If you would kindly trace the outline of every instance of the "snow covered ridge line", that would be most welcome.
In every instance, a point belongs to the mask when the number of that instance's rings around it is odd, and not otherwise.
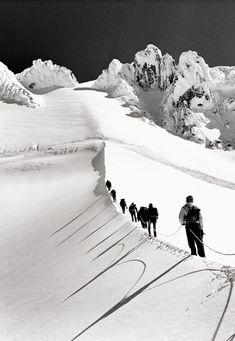
[[[35,107],[40,106],[43,102],[42,97],[35,94],[33,89],[37,90],[56,87],[75,87],[79,84],[73,73],[65,67],[54,64],[51,60],[45,61],[39,60],[33,61],[33,66],[16,75],[7,68],[7,66],[0,62],[0,100],[6,103],[14,103],[31,107]]]
[[[105,147],[105,142],[98,140],[94,139],[87,139],[89,140],[65,143],[56,145],[48,146],[37,144],[32,145],[24,148],[12,150],[10,150],[6,147],[2,149],[0,149],[0,158],[19,156],[23,154],[24,155],[31,152],[40,152],[44,154],[42,155],[49,154],[58,155],[75,153],[81,151],[89,150],[93,152],[98,153]]]
[[[2,101],[6,103],[15,103],[21,105],[25,105],[31,107],[35,107],[39,106],[41,102],[38,97],[39,96],[36,96],[26,89],[25,89],[23,85],[19,83],[15,76],[13,72],[10,71],[7,67],[7,66],[0,62],[0,101]]]
[[[51,60],[43,61],[40,59],[33,61],[33,65],[29,68],[25,69],[23,72],[16,74],[16,78],[17,78],[19,82],[29,89],[40,89],[49,87],[53,86],[62,87],[75,87],[79,84],[77,80],[72,71],[65,67],[54,64]]]

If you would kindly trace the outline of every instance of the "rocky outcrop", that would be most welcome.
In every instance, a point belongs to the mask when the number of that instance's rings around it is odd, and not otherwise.
[[[163,56],[160,50],[155,45],[149,44],[145,49],[136,53],[133,63],[129,64],[124,64],[121,71],[122,75],[127,82],[133,86],[137,90],[138,88],[145,91],[154,90],[162,91],[166,89],[173,81],[174,75],[176,70],[174,61],[172,57],[167,54]]]
[[[78,82],[72,71],[71,71],[65,67],[54,64],[51,60],[43,61],[40,59],[33,61],[33,65],[29,68],[25,69],[22,73],[16,74],[16,77],[21,84],[23,84],[27,88],[32,90],[35,89],[40,89],[54,87],[74,87],[78,86]]]
[[[40,102],[36,96],[22,86],[18,81],[15,76],[13,72],[10,71],[7,67],[7,66],[0,62],[0,101],[2,101],[6,103],[15,103],[32,107],[34,107],[38,106]]]
[[[202,57],[192,50],[181,54],[174,79],[165,96],[162,103],[162,110],[164,113],[164,125],[169,131],[199,142],[202,138],[207,145],[209,140],[209,145],[213,145],[220,138],[222,145],[225,150],[231,146],[235,147],[235,141],[234,137],[235,127],[235,119],[234,115],[235,109],[235,71],[234,67],[215,67],[210,69]],[[207,121],[203,130],[206,133],[201,135],[201,122],[198,121],[198,112],[202,113]],[[185,128],[186,124],[186,117],[190,117],[190,121],[194,128],[193,130]],[[181,122],[180,125],[175,122]]]
[[[168,102],[168,109],[171,105],[174,108],[180,107],[181,105],[186,104],[189,109],[208,109],[212,107],[213,103],[210,89],[213,87],[213,82],[210,76],[209,72],[209,68],[202,57],[199,57],[196,52],[192,51],[188,51],[181,54],[175,75],[174,80],[171,85],[165,99],[165,102]]]
[[[163,112],[160,110],[163,97],[164,97],[166,89],[172,84],[176,70],[173,58],[167,54],[163,56],[160,50],[155,45],[150,44],[143,50],[136,53],[134,60],[131,64],[124,64],[121,70],[121,76],[134,88],[134,93],[138,99],[137,108],[143,112],[147,112],[147,117],[151,117],[156,124],[161,125],[163,118]]]

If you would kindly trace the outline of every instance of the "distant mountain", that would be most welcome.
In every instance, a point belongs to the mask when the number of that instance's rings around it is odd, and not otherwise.
[[[13,72],[12,72],[8,69],[6,65],[1,62],[0,63],[0,101],[2,101],[6,103],[15,103],[32,107],[35,107],[39,105],[39,101],[36,96],[26,89],[25,88],[16,78]]]
[[[65,67],[54,64],[51,60],[43,61],[40,59],[33,61],[33,65],[29,68],[25,69],[23,72],[16,74],[16,78],[17,78],[19,82],[29,89],[40,89],[54,87],[75,87],[79,84],[77,80],[72,71]]]
[[[112,90],[115,82],[115,89],[122,89],[121,95],[126,97],[126,102],[132,105],[132,109],[139,111],[142,115],[152,119],[156,124],[161,126],[173,133],[185,138],[216,148],[222,148],[227,150],[235,147],[235,67],[227,67],[221,66],[210,68],[203,59],[196,52],[192,51],[183,52],[180,57],[178,65],[176,65],[174,59],[168,54],[162,55],[160,49],[150,43],[144,50],[137,52],[132,63],[123,65],[121,62],[115,60],[110,65],[95,82],[97,87],[101,90],[106,91],[112,96]],[[131,100],[128,100],[128,94],[132,93]],[[129,85],[128,87],[123,86],[123,81]],[[118,93],[117,91],[113,97],[117,97]],[[111,79],[116,80],[112,84]],[[133,103],[136,107],[133,109]]]

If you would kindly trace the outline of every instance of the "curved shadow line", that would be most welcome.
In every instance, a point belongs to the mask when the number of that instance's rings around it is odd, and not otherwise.
[[[187,276],[201,272],[207,271],[211,271],[224,272],[223,270],[210,268],[204,268],[206,269],[197,270],[190,272],[189,272],[185,274],[172,279],[168,281],[162,283],[158,285],[152,287],[146,290],[145,292],[149,291],[161,286],[169,283],[182,278]]]
[[[73,296],[82,290],[106,272],[113,267],[119,262],[128,256],[135,251],[144,243],[145,243],[145,240],[143,240],[130,250],[121,257],[119,259],[109,266],[108,266],[98,274],[92,278],[92,279],[75,291],[62,301],[64,302],[66,301]]]
[[[59,246],[69,239],[83,228],[86,226],[98,216],[111,205],[113,204],[110,204],[104,208],[100,211],[93,217],[87,222],[78,229],[71,234],[61,242],[58,244],[56,245]]]
[[[123,251],[125,247],[124,243],[119,243],[121,244],[117,244],[116,246],[120,246],[119,245],[123,247],[121,249],[115,257],[110,264],[111,265],[112,265],[122,252]]]
[[[111,222],[115,217],[119,215],[118,211],[117,213],[106,222],[100,226],[95,230],[93,231],[88,235],[82,239],[79,243],[80,243],[87,239],[92,235],[98,231],[103,227]]]
[[[54,235],[59,232],[70,224],[78,218],[87,211],[97,202],[105,195],[102,195],[97,199],[89,206],[82,212],[75,217],[63,226],[51,234],[50,237]]]
[[[144,274],[146,270],[147,265],[146,264],[144,261],[137,259],[131,259],[133,260],[128,260],[120,263],[116,265],[118,266],[126,263],[133,262],[138,262],[142,263],[143,267],[143,268],[142,272],[137,280],[129,290],[123,298],[124,300],[127,297],[130,292],[136,285],[142,277]]]
[[[151,288],[147,290],[145,290],[145,292],[149,291],[161,286],[182,278],[190,275],[195,274],[200,272],[209,271],[214,272],[212,271],[223,272],[224,274],[224,270],[211,268],[207,268],[203,269],[194,271],[188,273],[177,277],[173,279],[160,284]],[[230,281],[230,289],[228,297],[226,303],[225,307],[222,314],[219,322],[215,331],[213,335],[212,341],[216,341],[215,340],[216,337],[222,322],[225,314],[227,310],[231,297],[233,288],[233,282]],[[231,341],[232,341],[235,336],[235,333],[227,340],[230,341],[230,338],[232,337]]]
[[[228,296],[226,302],[224,309],[218,324],[216,329],[213,335],[212,340],[213,341],[215,341],[217,335],[220,328],[221,324],[223,320],[229,304],[231,297],[233,289],[233,283],[234,282],[230,281],[230,288]]]
[[[108,239],[118,232],[125,226],[130,223],[129,222],[129,221],[125,223],[120,227],[112,233],[97,244],[86,252],[86,254],[90,253],[90,252],[100,245]]]
[[[102,252],[91,261],[93,261],[97,259],[107,252],[113,247],[123,240],[127,237],[138,228],[136,227],[130,231],[125,235],[117,241]]]
[[[71,341],[73,341],[79,337],[92,327],[105,318],[106,318],[131,301],[143,292],[144,290],[155,282],[162,277],[167,274],[172,270],[190,257],[191,256],[186,256],[178,262],[176,263],[161,274],[146,284],[129,296],[121,300],[99,318],[71,339]]]

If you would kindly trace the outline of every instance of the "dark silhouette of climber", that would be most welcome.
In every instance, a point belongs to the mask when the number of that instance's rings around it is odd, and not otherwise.
[[[156,207],[155,206],[154,208],[152,203],[150,203],[148,209],[147,208],[148,222],[148,229],[149,237],[151,237],[151,223],[153,226],[153,231],[154,237],[157,237],[156,228],[156,224],[158,217],[158,211]]]
[[[203,223],[201,213],[199,208],[194,205],[193,204],[193,197],[190,195],[186,197],[186,203],[181,209],[179,215],[179,220],[182,225],[185,225],[188,244],[191,250],[191,255],[197,255],[197,252],[200,257],[205,257],[205,252],[203,242],[203,237],[204,233],[203,228]],[[197,246],[197,251],[196,249]]]
[[[108,179],[106,182],[106,186],[109,192],[111,189],[112,185],[110,181]]]
[[[138,212],[137,216],[138,222],[139,220],[142,226],[142,228],[147,228],[148,218],[148,214],[147,209],[148,211],[147,207],[141,206]]]
[[[138,211],[135,203],[133,201],[132,203],[129,207],[129,211],[131,216],[132,221],[137,222],[137,215]]]
[[[113,188],[110,192],[111,197],[113,198],[113,202],[116,202],[116,192]]]
[[[120,205],[122,209],[122,212],[125,213],[125,210],[128,208],[126,202],[124,198],[123,197],[120,201]]]

